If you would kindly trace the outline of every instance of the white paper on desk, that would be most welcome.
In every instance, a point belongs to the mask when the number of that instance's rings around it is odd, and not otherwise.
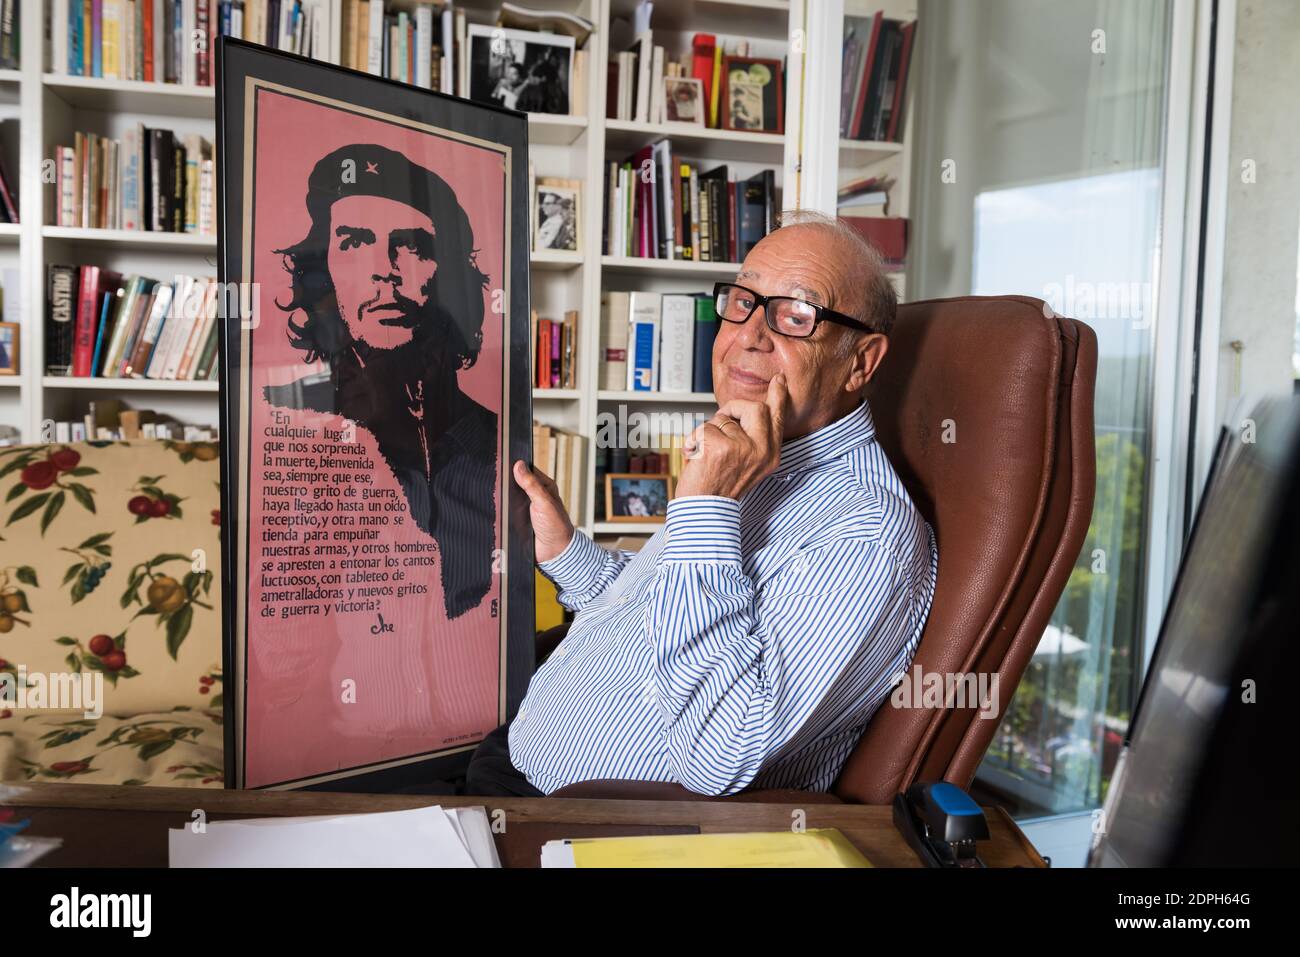
[[[317,818],[265,819],[207,823],[204,833],[194,833],[189,827],[169,831],[169,858],[171,867],[476,867],[475,861],[439,805],[411,810]]]
[[[500,868],[501,864],[496,849],[485,806],[477,806],[448,809],[448,814],[456,817],[466,841],[466,845],[479,868]]]

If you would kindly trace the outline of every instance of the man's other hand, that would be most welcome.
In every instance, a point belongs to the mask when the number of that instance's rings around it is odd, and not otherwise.
[[[541,471],[531,469],[526,462],[521,460],[514,462],[513,477],[530,499],[530,516],[535,538],[535,559],[539,564],[550,560],[560,555],[572,539],[574,532],[574,526],[563,505],[555,482]]]
[[[764,402],[734,399],[722,406],[714,417],[694,431],[684,445],[686,460],[673,496],[714,495],[737,499],[778,467],[788,393],[784,374],[778,374],[770,381]]]

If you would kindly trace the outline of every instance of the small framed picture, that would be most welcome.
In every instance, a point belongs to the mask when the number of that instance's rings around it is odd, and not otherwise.
[[[468,28],[469,60],[469,99],[526,112],[557,114],[569,114],[571,110],[572,65],[575,43],[574,37],[528,31],[514,30],[473,23]]]
[[[720,109],[720,122],[723,129],[743,131],[783,133],[783,65],[780,60],[733,56],[723,57]]]
[[[535,190],[534,219],[536,226],[534,240],[534,250],[547,250],[580,251],[580,212],[581,180],[541,177],[536,180]]]
[[[665,522],[668,504],[672,496],[672,477],[666,474],[624,473],[610,473],[605,476],[605,498],[606,522]]]
[[[703,127],[705,110],[702,83],[698,78],[676,77],[665,77],[664,82],[665,121],[686,123]]]
[[[20,326],[15,323],[0,322],[0,375],[17,375],[19,371],[19,342]]]

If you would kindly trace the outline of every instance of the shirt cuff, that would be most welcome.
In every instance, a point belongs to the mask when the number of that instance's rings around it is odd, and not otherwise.
[[[740,534],[740,507],[737,500],[719,496],[687,496],[670,500],[667,509],[665,543],[660,553],[660,562],[741,562]]]
[[[564,550],[555,558],[539,564],[539,569],[563,592],[584,591],[608,558],[608,553],[594,542],[579,529],[575,528],[572,538]]]

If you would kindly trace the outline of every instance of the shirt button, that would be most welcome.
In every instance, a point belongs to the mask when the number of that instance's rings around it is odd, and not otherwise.
[[[517,714],[516,720],[523,721],[526,717],[526,708],[521,708]]]
[[[619,605],[624,605],[628,603],[631,597],[624,595],[626,596],[621,597],[619,601]]]

